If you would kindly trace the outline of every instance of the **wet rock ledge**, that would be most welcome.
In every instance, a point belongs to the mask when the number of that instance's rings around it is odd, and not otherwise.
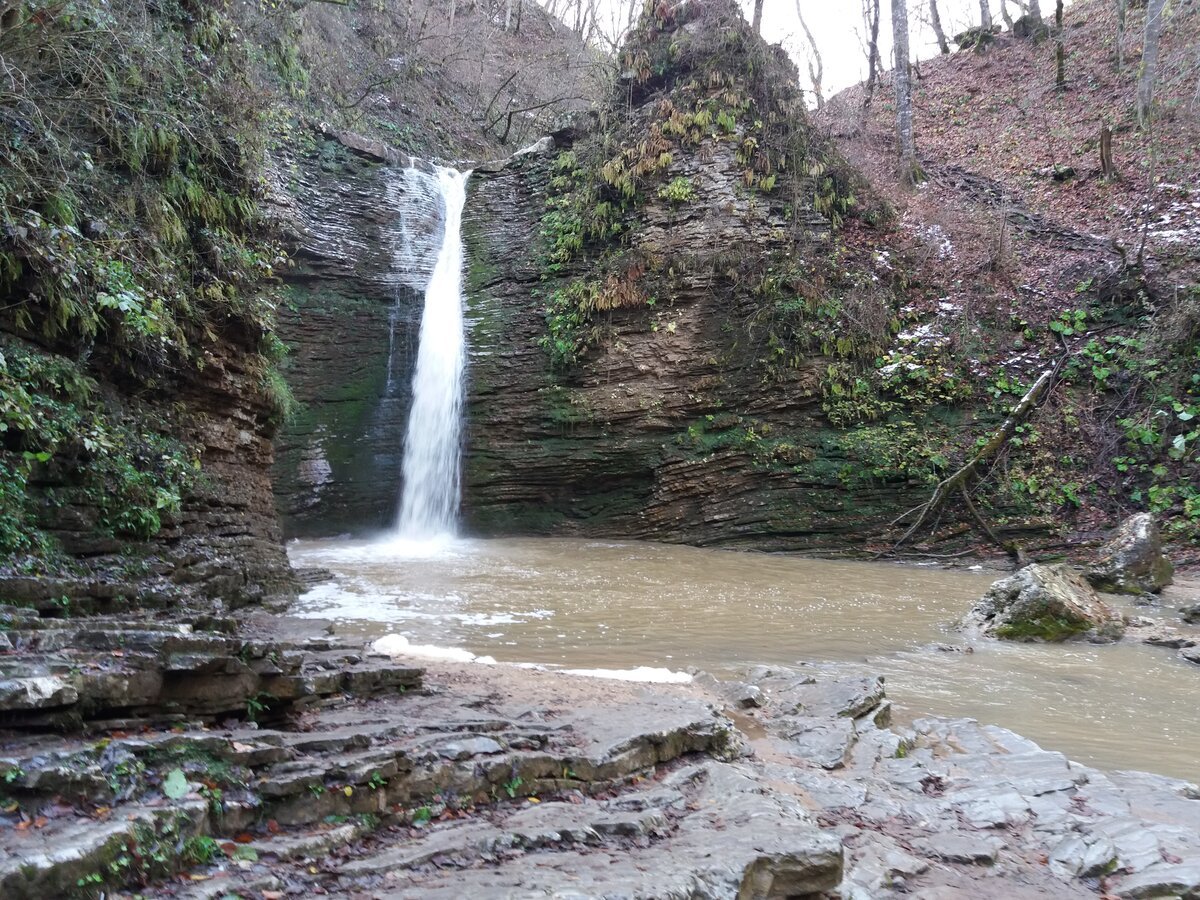
[[[321,895],[369,898],[549,897],[735,898],[1168,897],[1200,897],[1200,789],[1181,781],[1137,773],[1100,773],[1000,729],[964,720],[925,720],[894,729],[881,679],[821,677],[802,668],[755,668],[739,684],[702,679],[691,685],[639,686],[502,666],[440,664],[421,669],[324,635],[314,624],[275,618],[232,620],[47,620],[8,610],[0,662],[0,897],[82,897],[277,898]]]

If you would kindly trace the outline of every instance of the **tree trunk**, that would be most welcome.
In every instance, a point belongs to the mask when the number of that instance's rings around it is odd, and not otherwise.
[[[899,172],[901,183],[910,186],[922,180],[922,172],[916,156],[913,117],[907,0],[892,0],[892,19],[895,56],[894,81],[896,98],[897,138],[899,153]]]
[[[818,109],[822,108],[824,103],[822,86],[823,76],[823,61],[817,44],[803,16],[801,0],[796,0],[796,12],[802,29],[809,44],[811,53],[808,59],[808,69]]]
[[[456,0],[450,0],[449,9],[449,27],[452,32],[454,28],[456,9]]]
[[[1193,113],[1200,117],[1200,55],[1198,55],[1196,63],[1197,77],[1197,82],[1195,91],[1192,102],[1192,107]]]
[[[863,0],[864,20],[867,26],[869,36],[867,52],[869,68],[864,105],[869,105],[872,101],[875,88],[878,80],[880,67],[880,59],[878,47],[878,37],[880,21],[880,0]]]
[[[980,0],[980,17],[981,29],[985,32],[991,32],[993,28],[993,20],[989,3],[989,0]]]
[[[1013,29],[1014,24],[1007,8],[1008,4],[1008,0],[1001,0],[1000,11],[1001,18],[1006,28],[1011,32]]]
[[[930,10],[931,24],[933,30],[938,44],[940,53],[945,55],[950,53],[950,49],[941,21],[937,4],[937,0],[930,0],[929,6]]]
[[[1060,92],[1065,91],[1065,51],[1063,21],[1064,11],[1063,0],[1057,0],[1055,13],[1056,33],[1056,89]]]
[[[513,15],[513,0],[506,0],[504,27],[505,31],[511,31]]]
[[[1118,73],[1122,72],[1124,65],[1124,42],[1126,31],[1128,4],[1128,0],[1116,0],[1117,26],[1117,34],[1116,38],[1117,52],[1117,58],[1116,65]]]
[[[761,35],[762,19],[764,0],[754,0],[753,16],[752,27],[755,32]]]
[[[1161,32],[1165,10],[1165,0],[1147,0],[1145,31],[1142,60],[1137,89],[1137,113],[1139,126],[1144,129],[1148,127],[1152,113],[1155,82],[1157,74]]]
[[[1107,180],[1114,180],[1117,175],[1112,156],[1112,129],[1105,124],[1101,129],[1100,136],[1100,164],[1103,177]]]
[[[1035,29],[1035,34],[1037,29],[1043,22],[1043,18],[1041,13],[1039,0],[1029,0],[1028,5],[1028,12],[1027,14],[1032,21]]]

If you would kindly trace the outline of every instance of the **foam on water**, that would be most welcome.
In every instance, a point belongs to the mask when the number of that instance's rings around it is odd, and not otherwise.
[[[580,676],[624,681],[650,683],[689,683],[694,679],[690,674],[659,667],[639,666],[627,669],[564,669],[564,673]]]
[[[412,644],[405,636],[393,634],[382,637],[372,644],[372,649],[379,653],[392,656],[408,656],[426,659],[460,662],[471,662],[483,664],[495,664],[496,660],[489,656],[478,656],[465,649],[424,644]]]

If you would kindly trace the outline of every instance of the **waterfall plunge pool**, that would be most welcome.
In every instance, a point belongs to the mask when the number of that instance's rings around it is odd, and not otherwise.
[[[336,575],[299,598],[296,614],[333,619],[338,634],[369,638],[398,633],[415,644],[457,648],[499,660],[573,669],[698,668],[727,677],[752,664],[805,664],[826,672],[883,674],[899,721],[924,715],[967,716],[1006,727],[1089,765],[1112,769],[1135,768],[1193,780],[1200,779],[1200,708],[1196,703],[1200,672],[1167,650],[1127,641],[1112,645],[979,642],[963,653],[963,639],[953,624],[998,576],[994,573],[881,563],[818,560],[779,555],[643,543],[541,538],[415,542],[391,538],[375,541],[345,539],[291,542],[289,552],[296,567],[324,567]]]

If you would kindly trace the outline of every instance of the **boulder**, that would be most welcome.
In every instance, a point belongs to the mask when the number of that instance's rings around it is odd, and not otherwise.
[[[1139,513],[1125,520],[1114,535],[1099,551],[1097,562],[1087,569],[1086,578],[1096,589],[1116,593],[1139,595],[1149,592],[1157,593],[1172,582],[1174,567],[1164,553],[1158,529],[1150,513]]]
[[[1008,577],[995,582],[964,619],[963,626],[997,638],[1021,641],[1058,641],[1081,636],[1100,643],[1120,639],[1125,626],[1120,615],[1100,600],[1086,581],[1065,566],[1033,564]]]
[[[1200,601],[1181,608],[1180,611],[1183,621],[1190,624],[1200,624]]]
[[[1032,39],[1036,44],[1048,38],[1050,34],[1049,26],[1039,17],[1035,17],[1027,14],[1022,16],[1012,24],[1012,33],[1013,37]]]

